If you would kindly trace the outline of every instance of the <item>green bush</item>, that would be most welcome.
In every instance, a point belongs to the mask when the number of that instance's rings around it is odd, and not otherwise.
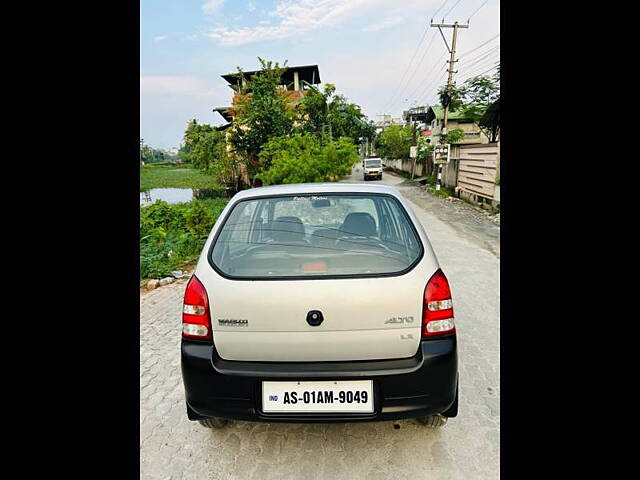
[[[160,200],[149,206],[140,209],[140,278],[160,278],[170,275],[171,271],[182,268],[197,259],[209,233],[228,200],[219,198],[201,201],[195,200],[187,203],[172,205]]]
[[[455,144],[464,139],[465,135],[464,131],[461,129],[457,128],[450,131],[449,131],[445,137],[445,143],[454,144]]]
[[[349,174],[354,163],[359,161],[357,150],[351,139],[344,137],[336,141],[323,143],[321,139],[311,134],[296,134],[291,136],[275,137],[265,144],[260,154],[260,161],[263,165],[268,166],[267,170],[258,176],[266,184],[284,184],[331,181],[337,181],[340,176]]]
[[[199,238],[202,238],[207,236],[213,225],[213,218],[202,204],[197,200],[191,202],[191,206],[186,211],[184,215],[186,227],[190,233]]]

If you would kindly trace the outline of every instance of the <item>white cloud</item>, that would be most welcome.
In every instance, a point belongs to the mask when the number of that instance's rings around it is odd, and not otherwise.
[[[153,38],[153,40],[157,42],[167,39],[169,37],[166,35],[161,35]]]
[[[251,12],[255,11],[257,7],[250,1],[249,1],[247,5],[247,9]]]
[[[259,25],[253,27],[231,28],[223,25],[214,27],[209,31],[209,37],[226,46],[236,46],[269,39],[280,39],[322,28],[335,26],[349,19],[365,15],[383,4],[390,3],[384,0],[282,0],[268,15],[280,19],[279,24],[271,26]]]
[[[202,6],[202,10],[205,14],[206,15],[210,16],[215,14],[222,6],[224,2],[224,0],[207,0]]]
[[[397,25],[403,22],[404,18],[400,16],[396,17],[391,17],[384,20],[367,26],[361,29],[364,32],[372,32],[381,30],[389,28]]]
[[[210,97],[214,95],[214,88],[210,85],[200,78],[193,76],[172,76],[149,75],[145,76],[140,76],[140,90],[141,94],[166,94],[187,96],[204,97]]]

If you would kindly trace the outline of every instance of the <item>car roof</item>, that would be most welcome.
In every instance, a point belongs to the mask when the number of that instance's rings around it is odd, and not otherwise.
[[[332,193],[379,193],[389,194],[398,197],[399,193],[397,189],[387,185],[373,184],[349,183],[339,183],[314,183],[294,184],[278,185],[253,188],[239,192],[232,198],[235,200],[263,196],[267,196],[293,194]]]

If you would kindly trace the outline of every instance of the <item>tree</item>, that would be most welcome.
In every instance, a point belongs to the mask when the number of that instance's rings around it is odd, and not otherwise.
[[[179,155],[180,158],[187,163],[192,163],[195,167],[208,172],[210,165],[220,156],[220,151],[225,149],[224,143],[225,141],[223,133],[216,130],[211,126],[207,124],[198,124],[195,118],[188,123],[183,139],[183,146]]]
[[[413,143],[413,130],[411,126],[389,125],[380,135],[376,140],[376,149],[383,158],[392,159],[409,158],[410,147]]]
[[[465,81],[464,88],[464,104],[462,109],[465,116],[477,123],[484,114],[489,106],[499,97],[499,83],[496,83],[494,78],[487,76],[476,76]]]
[[[494,103],[490,105],[478,123],[479,127],[492,143],[498,141],[500,132],[500,97]]]
[[[189,156],[194,167],[198,168],[208,173],[213,164],[226,154],[226,145],[224,132],[218,131],[208,125],[202,125],[192,144]]]
[[[329,83],[324,85],[324,90],[322,91],[315,87],[309,88],[300,103],[301,109],[300,113],[298,130],[303,133],[311,133],[320,136],[327,135],[330,127],[329,112],[329,99],[333,94],[335,90],[335,85]]]
[[[462,86],[458,87],[452,85],[448,94],[446,85],[441,86],[438,92],[441,106],[445,108],[448,102],[450,112],[459,111],[472,120],[477,123],[491,103],[495,101],[499,96],[500,92],[499,79],[500,74],[498,66],[498,71],[492,76],[477,76],[467,79]]]
[[[358,105],[347,102],[347,98],[341,95],[334,96],[329,105],[329,118],[332,128],[332,134],[334,138],[345,137],[353,139],[354,143],[359,144],[361,138],[370,135],[369,125],[365,120],[365,116]]]
[[[465,91],[464,87],[457,87],[453,84],[447,93],[447,86],[443,84],[438,91],[438,94],[441,106],[445,109],[448,105],[450,112],[457,111],[463,106]]]
[[[345,137],[352,138],[355,144],[360,144],[363,138],[373,139],[375,129],[366,119],[359,106],[348,102],[345,96],[335,94],[336,87],[332,84],[325,84],[323,91],[315,87],[309,88],[300,103],[301,107],[298,130],[302,132],[313,133],[322,137],[334,138]]]
[[[238,154],[247,167],[249,177],[253,178],[258,172],[270,166],[259,163],[259,155],[263,147],[271,138],[289,134],[293,126],[294,113],[288,102],[288,94],[279,87],[281,76],[287,65],[281,67],[276,63],[258,58],[262,66],[262,70],[254,75],[234,98],[233,105],[236,112],[229,139],[234,152]],[[242,70],[238,67],[239,75],[243,76]]]

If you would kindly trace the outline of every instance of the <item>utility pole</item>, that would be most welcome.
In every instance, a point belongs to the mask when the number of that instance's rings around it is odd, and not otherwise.
[[[443,126],[441,130],[440,143],[444,143],[444,136],[448,133],[447,126],[451,87],[453,83],[453,74],[458,72],[453,70],[455,62],[458,62],[455,58],[458,28],[469,28],[468,22],[466,25],[460,25],[457,21],[452,24],[444,24],[446,23],[435,24],[431,20],[431,27],[436,27],[438,28],[447,48],[450,54],[447,85],[445,90],[448,100],[444,106],[444,115]],[[442,28],[453,28],[452,45],[450,49],[442,31]],[[442,173],[442,164],[438,164],[438,168],[436,190],[440,190]]]
[[[411,117],[413,129],[412,136],[413,134],[412,141],[412,142],[414,146],[415,144],[417,149],[416,131],[416,124],[415,120],[412,115]],[[412,181],[413,180],[415,172],[416,162],[416,156],[414,156],[412,164],[411,177]]]

